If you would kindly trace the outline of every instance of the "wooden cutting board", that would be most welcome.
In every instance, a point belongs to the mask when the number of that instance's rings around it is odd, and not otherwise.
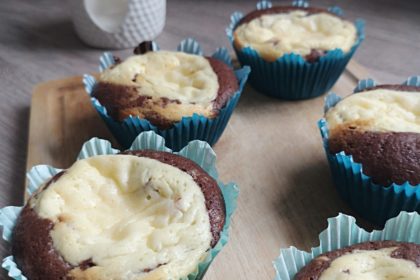
[[[278,100],[259,94],[251,88],[247,87],[223,135],[214,148],[218,157],[217,166],[223,182],[234,181],[240,186],[240,193],[238,205],[230,231],[230,241],[211,266],[206,276],[207,280],[226,279],[273,279],[275,274],[271,262],[278,256],[280,247],[295,246],[305,250],[318,245],[318,235],[327,225],[326,218],[335,216],[340,212],[351,213],[347,206],[342,202],[332,184],[316,121],[322,117],[324,96],[309,100],[291,102]],[[84,142],[92,137],[98,137],[110,140],[117,148],[117,144],[93,108],[82,84],[81,77],[72,77],[65,79],[46,82],[36,86],[33,91],[30,124],[27,165],[28,170],[35,164],[49,164],[56,167],[65,168],[72,164]],[[342,96],[350,94],[354,88],[358,79],[369,77],[365,69],[353,60],[332,90]]]

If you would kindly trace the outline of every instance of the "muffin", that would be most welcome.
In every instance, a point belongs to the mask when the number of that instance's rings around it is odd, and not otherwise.
[[[330,152],[334,154],[343,151],[348,155],[352,155],[354,161],[362,164],[364,173],[372,178],[373,183],[388,186],[393,183],[400,184],[407,182],[413,185],[420,185],[420,87],[397,85],[382,85],[366,89],[362,92],[346,97],[327,112],[325,116],[330,133],[328,143]]]
[[[311,7],[285,6],[273,6],[269,5],[251,12],[242,17],[237,13],[233,15],[231,25],[227,30],[227,34],[241,64],[250,66],[253,70],[250,76],[250,84],[259,91],[272,96],[284,99],[304,99],[314,97],[324,93],[331,88],[342,72],[363,38],[363,25],[360,21],[355,24],[326,9]]]
[[[265,61],[274,61],[286,54],[294,53],[301,56],[308,62],[313,63],[317,61],[329,51],[336,49],[342,49],[344,53],[349,52],[356,41],[357,37],[357,31],[354,24],[325,9],[309,7],[277,6],[271,8],[253,11],[242,18],[238,23],[234,31],[234,45],[236,49],[240,50],[247,47],[254,49]]]
[[[391,241],[376,241],[360,243],[319,255],[307,265],[295,276],[294,280],[351,279],[420,279],[420,245],[412,243]]]
[[[415,212],[410,213],[401,212],[398,216],[387,221],[383,229],[369,232],[357,225],[354,217],[342,214],[328,220],[328,226],[319,236],[319,246],[312,248],[309,253],[293,247],[281,249],[279,257],[273,262],[276,272],[276,280],[315,280],[338,279],[359,280],[374,279],[378,280],[393,279],[405,279],[416,280],[420,279],[420,236],[418,232],[420,225],[420,215]]]
[[[343,198],[362,216],[378,224],[382,224],[389,218],[397,215],[401,210],[412,211],[420,211],[420,199],[415,194],[419,192],[420,176],[420,110],[420,87],[409,85],[378,85],[364,88],[356,94],[352,94],[329,107],[325,115],[325,120],[321,120],[320,127],[323,134],[325,148],[333,176],[334,182]]]
[[[23,209],[13,231],[12,250],[15,261],[27,279],[180,279],[191,274],[208,255],[210,250],[218,243],[226,218],[224,199],[216,181],[199,166],[187,158],[165,152],[144,150],[140,151],[130,151],[117,155],[102,155],[80,160],[67,169],[57,174],[33,194]]]
[[[143,43],[135,49],[135,54],[122,61],[106,54],[101,59],[101,66],[102,72],[97,80],[90,76],[85,75],[84,82],[87,90],[92,99],[93,104],[116,138],[124,148],[128,147],[137,135],[142,132],[152,130],[165,138],[167,144],[171,149],[178,150],[192,140],[203,140],[213,145],[220,137],[239,99],[241,90],[249,72],[249,67],[234,71],[230,63],[230,59],[226,49],[220,49],[212,57],[202,56],[198,43],[190,39],[182,42],[178,51],[168,51],[158,50],[150,43]]]
[[[150,51],[145,53],[134,55],[113,65],[101,73],[92,94],[107,110],[108,114],[116,120],[121,121],[130,116],[137,116],[142,119],[146,119],[152,124],[161,129],[168,129],[175,123],[181,121],[182,117],[191,117],[194,113],[211,119],[216,117],[220,111],[232,97],[238,89],[238,82],[235,76],[233,69],[218,59],[180,52],[168,51]]]

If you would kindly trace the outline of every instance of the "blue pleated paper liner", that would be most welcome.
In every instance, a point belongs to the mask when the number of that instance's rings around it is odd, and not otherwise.
[[[232,183],[224,184],[218,179],[218,174],[215,166],[216,162],[216,156],[213,150],[206,142],[200,141],[192,141],[179,152],[175,153],[190,159],[199,165],[210,175],[216,180],[222,192],[225,201],[226,209],[226,221],[218,243],[209,252],[208,256],[200,263],[195,271],[182,280],[201,280],[213,260],[225,245],[228,240],[228,231],[231,221],[231,217],[237,206],[237,199],[239,190],[236,184]],[[165,146],[165,139],[153,132],[153,131],[141,133],[134,141],[129,150],[147,149],[170,152],[173,151]],[[45,165],[39,165],[34,167],[26,174],[29,181],[28,193],[31,194],[44,183],[61,170]],[[96,138],[93,138],[84,144],[80,153],[77,159],[82,159],[98,155],[119,153],[119,150],[113,149],[108,141]],[[0,209],[0,226],[3,227],[3,239],[10,242],[12,237],[12,232],[22,207],[9,206]],[[24,277],[14,261],[12,256],[8,256],[3,260],[2,267],[9,271],[8,275],[13,279],[18,280],[25,280],[27,277]]]
[[[178,151],[192,140],[202,140],[207,142],[211,145],[215,144],[223,133],[240,97],[250,71],[250,67],[246,66],[234,72],[239,84],[239,89],[228,102],[225,107],[221,109],[217,117],[212,119],[196,114],[190,117],[183,117],[181,121],[175,124],[170,129],[160,129],[153,125],[147,119],[142,119],[136,116],[131,116],[125,119],[121,122],[115,120],[108,115],[105,107],[95,98],[91,97],[92,104],[122,147],[128,148],[139,133],[146,131],[153,131],[165,138],[167,146],[173,150]],[[195,40],[189,38],[182,41],[176,50],[187,53],[201,55],[203,54],[201,47]],[[222,61],[233,68],[231,59],[226,48],[220,48],[211,56]],[[100,59],[100,65],[99,69],[101,72],[105,69],[114,64],[114,59],[111,53],[104,53]],[[86,90],[90,96],[96,83],[95,77],[88,75],[84,75],[83,81]],[[154,41],[153,46],[154,50],[160,49]]]
[[[322,138],[325,151],[331,171],[334,184],[338,190],[340,195],[360,216],[378,225],[383,225],[387,219],[397,216],[402,211],[415,211],[420,212],[420,185],[413,186],[407,182],[401,185],[395,183],[390,186],[384,186],[373,183],[371,178],[363,173],[363,166],[359,163],[354,162],[351,155],[347,155],[343,152],[335,154],[330,154],[328,146],[328,122],[323,118],[318,123]],[[354,92],[356,93],[377,85],[373,79],[360,80]],[[325,102],[325,113],[342,99],[333,93],[327,96]],[[420,86],[420,76],[414,76],[409,78],[404,84],[414,86]]]
[[[239,12],[234,12],[231,16],[231,21],[226,33],[241,65],[249,65],[252,70],[249,79],[250,84],[257,90],[267,95],[282,99],[297,100],[312,98],[320,95],[328,91],[336,82],[344,70],[346,66],[364,38],[364,21],[359,19],[355,21],[358,37],[355,43],[349,52],[345,53],[340,49],[328,51],[326,55],[321,57],[317,62],[312,63],[306,62],[302,56],[293,53],[284,55],[273,62],[265,61],[252,47],[247,47],[240,50],[236,49],[234,45],[234,29],[244,15]],[[257,10],[270,8],[272,5],[270,1],[262,1],[257,4]],[[294,6],[308,7],[308,1],[293,1]],[[337,7],[330,7],[329,11],[336,14],[341,15],[343,11]]]
[[[273,262],[276,272],[276,276],[275,280],[293,280],[298,271],[299,271],[313,259],[319,255],[334,250],[364,242],[373,241],[390,240],[420,244],[420,215],[417,213],[412,213],[402,212],[398,217],[388,220],[383,230],[368,232],[356,225],[356,221],[354,217],[348,216],[340,213],[337,217],[328,219],[328,227],[319,236],[320,245],[316,248],[312,248],[310,252],[301,251],[294,247],[280,250],[280,256]]]

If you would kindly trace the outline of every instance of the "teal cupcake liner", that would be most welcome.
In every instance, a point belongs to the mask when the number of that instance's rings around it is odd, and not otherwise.
[[[218,185],[222,192],[226,207],[226,219],[224,227],[219,240],[215,247],[210,250],[207,256],[198,266],[195,271],[186,277],[179,280],[198,280],[202,279],[209,266],[216,256],[227,243],[229,234],[228,230],[231,223],[232,215],[237,206],[237,199],[239,190],[236,184],[232,183],[224,184],[218,178],[218,174],[215,166],[216,162],[216,155],[208,143],[196,140],[191,142],[178,152],[174,152],[195,162],[217,181]],[[36,165],[26,174],[29,182],[27,191],[30,195],[40,187],[44,183],[62,170],[46,165]],[[152,131],[141,133],[133,142],[129,150],[136,150],[149,149],[159,151],[173,152],[173,151],[165,146],[165,139]],[[96,138],[90,140],[85,142],[78,156],[78,160],[98,155],[111,154],[118,154],[120,151],[111,147],[111,142]],[[8,206],[0,209],[0,225],[3,229],[2,237],[6,242],[11,242],[13,229],[23,207]],[[22,273],[14,261],[13,256],[9,256],[3,259],[2,267],[8,271],[8,275],[13,279],[18,280],[24,280],[28,279]]]
[[[91,99],[92,104],[114,136],[123,148],[128,148],[136,137],[142,132],[149,131],[153,131],[162,136],[166,141],[166,145],[173,150],[178,151],[193,140],[202,140],[208,142],[211,146],[215,144],[221,136],[236,106],[250,71],[250,67],[246,66],[234,71],[240,88],[219,112],[218,116],[212,119],[196,114],[190,117],[183,117],[182,120],[176,123],[170,129],[159,129],[148,121],[137,116],[131,116],[120,122],[115,120],[109,116],[106,109],[96,98],[92,97],[92,93],[97,81],[93,76],[85,74],[83,77],[83,81],[85,88]],[[178,46],[177,50],[182,52],[199,55],[203,54],[201,47],[194,39],[189,38],[182,41]],[[220,60],[233,68],[230,56],[226,48],[220,48],[211,56]],[[99,70],[103,71],[115,63],[113,55],[108,52],[101,55]],[[153,41],[153,49],[158,50],[159,46]]]
[[[249,82],[254,88],[260,92],[273,97],[290,100],[299,100],[312,98],[323,94],[329,90],[336,82],[344,70],[346,66],[361,43],[364,39],[364,21],[359,19],[354,23],[357,29],[358,38],[349,52],[345,53],[340,49],[336,49],[329,51],[316,62],[312,63],[306,62],[302,56],[292,53],[283,55],[273,62],[264,60],[253,48],[249,47],[238,49],[234,46],[234,31],[237,25],[244,15],[239,12],[234,12],[231,16],[231,21],[226,30],[227,37],[230,41],[239,61],[241,65],[250,65],[252,72],[249,78]],[[257,10],[266,9],[272,7],[271,1],[262,1],[257,4]],[[293,6],[308,7],[308,1],[293,1]],[[337,7],[330,7],[329,11],[338,15],[342,15],[342,10]]]
[[[273,263],[276,273],[275,280],[293,280],[296,274],[306,265],[317,256],[324,253],[356,244],[364,242],[373,241],[391,240],[403,242],[410,242],[420,244],[420,215],[414,212],[413,213],[401,212],[398,217],[388,220],[383,230],[368,232],[356,225],[356,221],[354,217],[348,216],[340,213],[337,217],[328,219],[328,227],[319,236],[320,246],[312,248],[310,252],[301,251],[294,247],[280,250],[280,255]]]
[[[413,186],[407,182],[401,185],[395,184],[388,186],[384,186],[373,183],[371,178],[363,173],[363,168],[362,164],[355,162],[351,155],[347,155],[343,152],[332,154],[329,150],[328,144],[329,134],[327,121],[323,118],[318,123],[322,138],[324,148],[330,168],[334,184],[342,198],[362,217],[378,225],[383,225],[387,219],[397,216],[402,211],[416,211],[420,213],[420,185]],[[326,112],[342,99],[333,93],[332,93],[326,97],[324,110]],[[354,92],[354,94],[376,85],[373,79],[360,80]],[[414,76],[407,79],[404,85],[420,86],[420,76]]]

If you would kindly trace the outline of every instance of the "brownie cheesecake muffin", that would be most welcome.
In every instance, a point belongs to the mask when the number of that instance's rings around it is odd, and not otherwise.
[[[195,271],[198,265],[218,242],[225,222],[225,206],[221,191],[215,180],[196,164],[190,160],[170,153],[144,150],[127,152],[123,154],[97,156],[77,161],[70,168],[59,173],[39,189],[29,200],[22,210],[13,232],[12,247],[14,258],[20,269],[29,280],[86,279],[112,279],[116,280],[131,279],[180,279]]]
[[[328,51],[336,49],[342,49],[345,53],[350,51],[357,39],[357,31],[355,25],[351,22],[343,19],[325,9],[309,7],[308,8],[283,6],[277,6],[271,8],[256,10],[248,14],[241,19],[236,26],[233,35],[234,40],[233,44],[236,49],[240,50],[247,47],[252,47],[265,61],[274,61],[286,54],[294,53],[300,55],[308,62],[315,62]]]
[[[184,117],[189,117],[196,114],[211,118],[215,118],[228,101],[238,90],[239,86],[233,69],[218,59],[180,52],[168,51],[150,51],[145,44],[135,50],[135,54],[123,61],[119,61],[101,73],[97,84],[93,90],[92,95],[106,108],[109,115],[117,121],[121,121],[130,116],[137,116],[148,121],[160,129],[170,128],[174,123],[178,122]]]
[[[329,131],[328,146],[329,152],[333,154],[344,151],[346,155],[352,155],[354,161],[362,164],[363,173],[371,177],[374,183],[389,187],[392,183],[401,184],[408,182],[414,186],[420,184],[420,87],[397,85],[381,85],[366,89],[362,92],[349,96],[340,101],[332,108],[328,110],[325,116]]]
[[[362,280],[394,280],[401,279],[420,280],[420,245],[412,243],[391,241],[374,241],[357,244],[337,250],[325,253],[318,256],[302,269],[299,272],[294,278],[294,280],[329,280],[335,279]]]

